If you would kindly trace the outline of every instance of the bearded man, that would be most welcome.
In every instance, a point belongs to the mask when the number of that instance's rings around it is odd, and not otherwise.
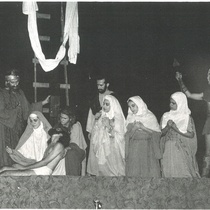
[[[90,107],[88,115],[86,127],[86,130],[89,134],[88,135],[89,140],[91,137],[91,132],[95,122],[95,120],[99,119],[101,115],[102,104],[103,98],[107,95],[113,95],[114,93],[113,91],[109,90],[109,84],[106,77],[103,75],[99,75],[96,79],[97,84],[98,94],[96,94],[90,102]]]
[[[0,167],[5,166],[9,166],[14,163],[6,151],[7,146],[13,149],[16,147],[20,137],[24,131],[25,123],[31,111],[42,111],[42,106],[49,102],[50,95],[43,101],[31,104],[27,100],[23,91],[19,87],[20,78],[18,70],[14,69],[10,69],[12,70],[7,71],[5,75],[5,88],[0,90],[0,148]]]

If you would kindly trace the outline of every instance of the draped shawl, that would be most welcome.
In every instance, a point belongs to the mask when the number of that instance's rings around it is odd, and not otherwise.
[[[118,101],[114,96],[110,95],[106,95],[103,100],[103,102],[106,98],[110,103],[110,108],[109,112],[104,112],[102,108],[102,113],[101,117],[97,122],[95,126],[94,131],[92,135],[92,141],[94,146],[94,150],[98,159],[99,164],[103,164],[106,162],[106,158],[110,153],[110,137],[102,122],[103,117],[107,117],[111,120],[114,120],[114,128],[112,128],[116,131],[114,137],[116,148],[118,148],[123,159],[125,157],[124,142],[124,135],[126,130],[125,125],[125,118],[122,111],[121,107]]]
[[[126,121],[126,125],[127,125],[136,121],[138,122],[138,121],[142,123],[145,127],[150,129],[154,131],[160,132],[160,127],[156,118],[154,114],[148,109],[146,104],[145,103],[141,98],[142,97],[137,96],[133,96],[128,99],[128,101],[130,100],[134,102],[138,108],[138,110],[136,114],[133,113],[129,107],[128,110],[128,115]]]
[[[168,120],[172,120],[176,125],[179,130],[183,133],[186,133],[187,131],[188,124],[190,117],[191,112],[188,106],[187,98],[185,94],[181,92],[176,92],[170,96],[175,101],[177,105],[177,109],[175,110],[171,110],[168,112],[164,113],[163,117],[162,118],[161,128],[163,129],[167,124]]]
[[[19,141],[17,147],[13,150],[12,154],[9,154],[10,156],[14,161],[23,165],[27,165],[35,163],[37,161],[35,158],[35,156],[33,159],[27,158],[21,154],[22,153],[18,151],[24,146],[24,145],[34,132],[36,132],[36,131],[32,126],[29,117],[28,118],[27,123],[28,123],[26,128]],[[42,129],[45,133],[46,131],[46,143],[49,138],[48,131],[51,127],[51,126],[47,120],[41,112],[37,111],[34,111],[30,114],[34,113],[33,114],[37,115],[41,122],[41,127],[40,127],[37,129]],[[42,144],[42,142],[39,143]]]

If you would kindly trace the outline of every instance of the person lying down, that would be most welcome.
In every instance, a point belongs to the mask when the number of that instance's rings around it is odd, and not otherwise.
[[[0,169],[0,176],[21,176],[42,175],[51,175],[58,164],[64,157],[66,152],[65,148],[69,146],[69,140],[70,142],[69,136],[63,132],[59,132],[53,129],[51,129],[48,133],[52,136],[51,137],[48,142],[48,146],[45,151],[42,160],[39,161],[30,165],[24,166],[19,164],[15,164],[11,167],[6,166]],[[12,152],[11,148],[7,148],[7,152]]]

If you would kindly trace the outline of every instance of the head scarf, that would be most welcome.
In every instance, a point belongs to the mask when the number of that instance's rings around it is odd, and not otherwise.
[[[33,125],[32,127],[29,117],[28,116],[27,125],[27,126],[18,143],[17,147],[15,149],[17,150],[22,147],[23,143],[24,144],[34,131],[36,132],[36,130],[37,129],[33,129]],[[41,124],[38,129],[39,129],[43,128],[47,134],[49,139],[48,131],[51,127],[50,123],[47,120],[41,112],[37,111],[34,111],[30,114],[34,114],[37,115],[41,122]]]
[[[141,122],[144,126],[154,131],[160,132],[160,127],[156,118],[154,114],[148,109],[146,104],[145,103],[142,99],[141,97],[137,96],[133,96],[128,99],[128,101],[130,100],[134,102],[137,106],[138,108],[138,112],[135,114],[132,112],[130,108],[128,108],[128,115],[126,121],[126,125],[130,124],[128,123],[132,123],[136,121],[137,121]]]
[[[108,113],[106,112],[104,112],[103,108],[102,111],[102,117],[104,116],[110,118],[108,119],[113,119],[114,117],[120,119],[123,126],[124,132],[125,130],[125,119],[121,106],[118,101],[114,96],[110,95],[106,95],[103,99],[103,103],[105,99],[109,101],[110,103],[110,109]]]
[[[103,99],[103,103],[105,99],[109,101],[110,105],[110,109],[109,112],[104,112],[103,108],[101,118],[95,123],[93,131],[91,135],[91,141],[93,145],[93,149],[96,156],[99,164],[105,164],[107,160],[107,158],[113,149],[109,149],[111,145],[114,145],[114,151],[117,151],[116,158],[121,158],[117,156],[120,155],[122,159],[124,158],[125,154],[125,148],[124,135],[126,131],[125,122],[125,118],[123,114],[122,109],[118,101],[114,96],[110,95],[106,95]],[[111,120],[114,119],[114,140],[110,140],[110,137],[108,133],[102,124],[100,123],[105,116]],[[121,162],[120,160],[118,166],[115,167],[111,166],[109,162],[108,165],[109,171],[111,170],[115,170],[116,167],[120,170],[121,166]],[[113,144],[109,143],[113,141]],[[116,174],[121,172],[118,171]]]
[[[110,108],[109,112],[104,112],[104,110],[102,110],[103,115],[104,115],[110,119],[114,119],[112,118],[116,115],[119,115],[124,117],[121,107],[118,101],[114,96],[110,95],[106,95],[103,99],[103,103],[105,99],[109,101],[110,103]]]
[[[175,101],[177,105],[177,109],[175,110],[171,110],[168,112],[164,113],[163,117],[162,118],[162,122],[161,127],[164,128],[167,124],[168,120],[172,120],[176,125],[179,130],[183,133],[186,133],[187,131],[187,130],[189,119],[191,112],[188,106],[187,98],[185,94],[181,92],[176,92],[170,96]]]

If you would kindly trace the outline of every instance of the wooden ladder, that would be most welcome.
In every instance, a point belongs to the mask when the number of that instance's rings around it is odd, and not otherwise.
[[[50,88],[50,83],[38,82],[37,80],[37,76],[38,72],[37,69],[37,65],[40,65],[38,60],[34,54],[34,58],[32,60],[34,67],[34,80],[33,84],[34,90],[34,101],[37,102],[38,88]],[[65,91],[66,105],[69,105],[69,93],[70,85],[68,82],[68,77],[67,70],[68,62],[66,58],[66,56],[60,63],[59,65],[62,65],[64,69],[64,80],[65,80],[63,84],[60,84],[60,89],[64,89]],[[53,106],[60,106],[59,100],[51,100],[50,103],[50,108],[43,108],[43,113],[49,113],[51,117],[52,114],[53,116]],[[51,15],[50,14],[46,14],[38,13],[37,11],[37,19],[45,19],[49,20],[51,19]],[[64,23],[64,19],[63,6],[61,3],[61,28],[62,34],[63,36]],[[39,40],[45,42],[49,42],[50,40],[50,36],[47,36],[39,35]],[[52,103],[56,103],[57,104],[52,104]]]

